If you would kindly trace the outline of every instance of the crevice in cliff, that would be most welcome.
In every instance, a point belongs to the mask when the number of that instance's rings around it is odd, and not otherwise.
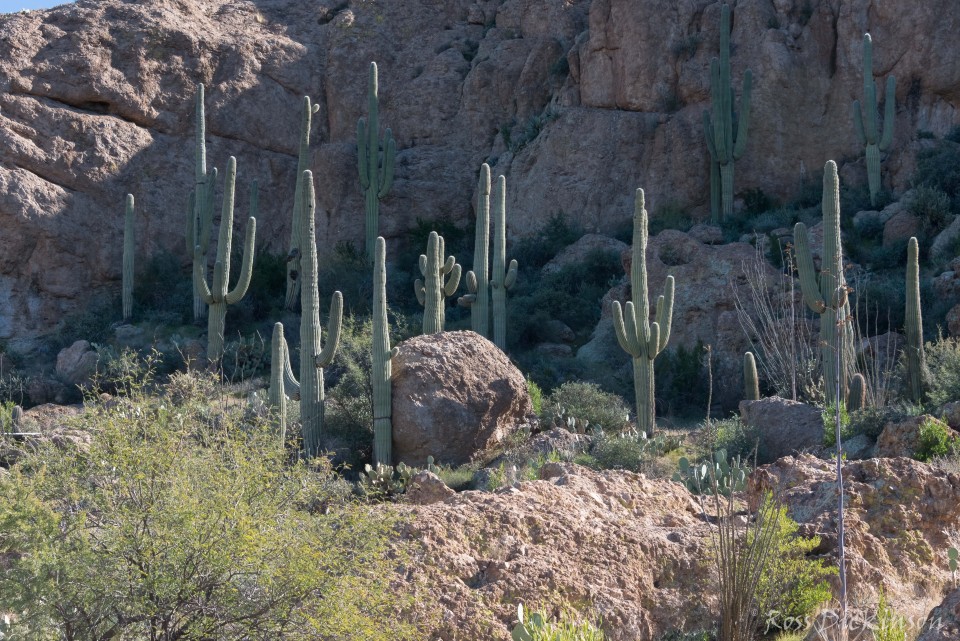
[[[102,100],[80,101],[71,101],[64,97],[55,97],[21,89],[10,93],[14,95],[23,95],[42,102],[48,102],[60,107],[78,111],[82,113],[99,116],[110,116],[141,128],[153,130],[163,133],[168,133],[156,128],[152,123],[120,113],[112,103]]]
[[[13,167],[31,174],[45,182],[60,188],[67,192],[72,193],[76,192],[76,189],[56,180],[53,179],[48,176],[41,173],[36,169],[19,163],[15,160],[7,158],[7,163]]]

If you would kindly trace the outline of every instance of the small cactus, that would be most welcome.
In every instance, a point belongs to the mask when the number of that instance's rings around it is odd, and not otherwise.
[[[414,286],[417,299],[424,307],[423,320],[423,335],[443,332],[445,323],[445,298],[453,295],[458,288],[461,274],[461,266],[457,264],[454,256],[445,257],[445,247],[443,237],[432,231],[428,238],[427,254],[419,256],[419,269],[424,278],[416,280]]]
[[[396,144],[390,128],[385,129],[381,160],[381,146],[378,138],[379,130],[378,68],[375,62],[371,62],[369,68],[368,91],[368,117],[359,119],[357,129],[358,164],[360,183],[365,195],[366,225],[365,245],[368,261],[373,262],[375,240],[378,234],[379,201],[386,196],[393,183]]]
[[[759,382],[755,358],[753,352],[746,352],[744,355],[744,399],[754,401],[760,399]]]
[[[208,306],[208,342],[207,359],[212,364],[219,363],[224,353],[224,338],[226,307],[240,301],[246,293],[252,274],[256,228],[256,219],[251,216],[248,220],[240,276],[233,290],[228,290],[232,244],[235,187],[236,179],[236,158],[230,157],[228,162],[224,198],[220,226],[216,260],[212,284],[208,286],[204,273],[205,269],[200,245],[195,246],[194,261],[194,281],[195,291]]]
[[[293,310],[299,299],[300,284],[299,273],[299,259],[301,251],[300,235],[301,223],[300,217],[303,186],[303,172],[310,168],[310,134],[312,117],[319,109],[319,105],[311,103],[310,97],[304,95],[300,134],[297,173],[294,196],[294,200],[288,256],[285,305],[287,309]]]
[[[127,194],[125,205],[124,239],[122,263],[122,310],[123,320],[127,321],[132,318],[133,306],[134,272],[135,254],[135,231],[134,227],[135,219],[134,198],[133,194]]]
[[[882,138],[879,134],[877,118],[878,105],[876,95],[876,83],[873,77],[872,50],[872,38],[868,32],[863,36],[863,63],[864,101],[862,109],[859,99],[853,102],[853,115],[855,127],[861,144],[865,146],[865,152],[869,192],[872,206],[876,204],[876,199],[881,187],[880,164],[880,153],[887,151],[892,143],[894,130],[896,81],[893,75],[888,76],[886,84],[883,131]]]
[[[517,277],[518,264],[516,260],[511,260],[508,268],[505,257],[506,253],[505,205],[506,195],[505,177],[501,175],[497,180],[493,198],[492,212],[493,216],[494,238],[492,270],[490,282],[492,303],[493,323],[493,343],[502,350],[506,351],[506,291],[512,287]]]
[[[865,377],[861,373],[857,373],[851,378],[846,408],[850,412],[854,412],[865,408],[867,404],[867,385]]]

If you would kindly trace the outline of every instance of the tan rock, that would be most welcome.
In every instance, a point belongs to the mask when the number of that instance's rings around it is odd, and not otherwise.
[[[739,405],[741,417],[745,424],[756,429],[759,440],[757,457],[760,463],[768,463],[785,456],[819,448],[824,442],[824,425],[821,410],[811,405],[777,397],[770,397],[757,400],[742,400]]]
[[[524,376],[493,343],[473,332],[458,331],[416,337],[398,344],[399,352],[393,361],[392,413],[394,461],[422,467],[429,455],[439,464],[459,465],[467,462],[478,454],[495,447],[528,420],[532,407]]]
[[[927,422],[933,422],[942,426],[956,439],[960,438],[960,434],[956,433],[944,423],[929,415],[923,415],[906,418],[900,421],[891,421],[886,424],[877,441],[875,452],[876,457],[913,457],[920,447],[920,427]]]
[[[919,219],[913,214],[908,211],[903,210],[893,216],[884,224],[883,233],[883,244],[885,247],[897,244],[905,244],[910,237],[917,235],[919,228]]]
[[[917,637],[916,641],[954,641],[960,638],[960,589],[953,589],[940,604],[931,611],[927,617],[921,634]]]
[[[423,469],[412,477],[405,493],[406,499],[411,503],[417,505],[428,505],[443,501],[456,494],[454,490],[450,489],[435,473]]]
[[[99,356],[97,352],[87,340],[78,340],[70,346],[60,351],[57,357],[56,369],[57,375],[64,383],[74,386],[88,386],[96,373]]]
[[[542,268],[541,273],[546,274],[554,273],[566,266],[583,263],[590,254],[597,252],[611,253],[618,256],[630,246],[619,240],[598,234],[586,234],[574,243],[562,250]]]

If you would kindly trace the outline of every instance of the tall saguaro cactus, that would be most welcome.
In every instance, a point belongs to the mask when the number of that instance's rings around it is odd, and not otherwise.
[[[511,288],[516,280],[518,265],[517,260],[511,260],[508,268],[506,264],[506,230],[505,226],[506,210],[505,202],[506,198],[505,176],[501,175],[497,177],[496,188],[493,193],[493,204],[492,208],[493,216],[494,238],[492,270],[490,286],[492,302],[494,344],[502,350],[506,351],[506,291]]]
[[[373,261],[375,239],[378,235],[379,202],[387,193],[392,185],[394,173],[394,162],[396,151],[396,144],[389,127],[384,132],[382,163],[380,154],[379,125],[378,72],[376,62],[371,62],[369,69],[368,92],[368,115],[366,119],[360,117],[357,128],[358,166],[361,186],[365,195],[366,223],[365,248],[368,260]]]
[[[373,454],[374,464],[392,465],[392,359],[398,354],[398,347],[391,348],[387,315],[386,292],[385,243],[384,237],[377,237],[375,247],[373,305],[372,324],[373,322],[371,383],[373,396],[374,436],[374,449]]]
[[[803,298],[812,311],[820,315],[821,360],[828,403],[842,402],[846,395],[848,370],[852,367],[852,328],[850,324],[850,310],[847,298],[848,290],[843,273],[840,228],[839,183],[836,163],[831,160],[826,163],[824,170],[822,204],[824,237],[823,238],[822,267],[819,276],[815,270],[807,229],[803,223],[797,223],[794,229],[794,238],[799,276]],[[839,399],[836,392],[838,385],[840,390]]]
[[[200,83],[197,87],[195,110],[195,186],[190,196],[186,229],[186,243],[188,255],[194,256],[194,271],[201,268],[204,279],[206,278],[206,262],[213,217],[214,197],[217,174],[216,168],[207,169],[205,139],[204,85]],[[195,291],[193,312],[195,321],[201,321],[207,314],[207,307],[199,293]],[[198,259],[194,252],[197,246],[202,250]]]
[[[876,205],[876,198],[881,186],[880,169],[880,152],[886,152],[892,143],[894,131],[896,78],[891,75],[887,77],[884,110],[883,137],[878,133],[876,85],[873,75],[872,52],[872,38],[868,32],[863,37],[863,61],[864,103],[862,109],[859,99],[853,102],[853,115],[855,127],[861,144],[865,146],[866,164],[871,203]]]
[[[303,96],[303,110],[301,122],[298,161],[290,239],[290,245],[287,257],[287,272],[285,305],[287,309],[294,309],[300,290],[299,266],[301,251],[300,231],[301,225],[300,217],[302,209],[301,205],[303,186],[303,172],[309,169],[310,163],[310,134],[312,117],[319,109],[319,105],[312,104],[309,96]]]
[[[925,357],[923,340],[919,274],[919,254],[918,243],[916,237],[910,237],[908,245],[908,252],[906,278],[905,328],[906,332],[906,358],[910,395],[915,402],[921,402],[924,392],[924,381]]]
[[[122,263],[122,313],[124,322],[132,317],[134,280],[135,246],[135,217],[134,198],[133,194],[127,194],[125,204],[124,240]]]
[[[713,222],[719,222],[722,218],[733,215],[734,189],[734,161],[742,157],[746,146],[750,117],[752,73],[748,68],[744,73],[739,117],[735,123],[733,90],[731,86],[730,53],[730,7],[725,3],[721,9],[720,38],[720,57],[711,59],[711,110],[704,112],[703,118],[706,141],[711,158],[711,207]]]
[[[435,232],[431,232],[428,239],[427,254],[419,256],[419,269],[425,280],[416,279],[414,286],[418,302],[424,306],[423,323],[423,334],[443,332],[445,323],[445,298],[453,295],[458,288],[462,269],[453,256],[445,257],[445,248],[444,239]]]
[[[468,294],[458,299],[458,305],[471,308],[471,326],[473,331],[485,337],[489,336],[489,318],[490,314],[489,299],[489,240],[490,204],[491,182],[489,165],[484,163],[481,167],[478,190],[477,218],[475,232],[475,249],[473,263],[473,270],[467,272],[466,279]]]
[[[303,438],[303,452],[309,459],[319,454],[323,431],[325,394],[324,389],[323,368],[331,363],[337,351],[342,323],[342,294],[338,290],[333,293],[329,314],[327,342],[321,349],[321,330],[319,309],[318,268],[315,228],[315,193],[311,171],[305,170],[302,177],[301,246],[301,293],[300,364],[300,409]]]
[[[667,276],[663,294],[656,300],[656,321],[649,323],[650,311],[646,264],[646,251],[648,236],[647,216],[643,189],[637,189],[635,199],[631,275],[632,301],[627,302],[623,310],[617,300],[613,304],[613,321],[618,343],[633,359],[638,431],[652,437],[655,424],[655,398],[654,359],[664,348],[669,340],[671,328],[675,284],[673,276]]]
[[[201,247],[196,244],[194,252],[194,287],[201,300],[208,305],[208,346],[207,355],[209,363],[218,363],[222,357],[224,349],[224,335],[226,307],[240,301],[246,293],[252,273],[256,227],[256,219],[250,216],[247,225],[240,276],[233,290],[228,290],[230,278],[236,172],[236,157],[230,157],[228,161],[215,267],[211,286],[207,285]]]

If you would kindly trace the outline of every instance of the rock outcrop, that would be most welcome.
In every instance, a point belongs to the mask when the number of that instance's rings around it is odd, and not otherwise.
[[[524,376],[493,343],[471,331],[456,331],[414,337],[398,345],[399,353],[393,360],[392,425],[394,461],[422,467],[430,455],[440,464],[460,465],[495,447],[530,419],[532,407]]]
[[[261,212],[258,236],[269,251],[285,254],[292,207],[301,96],[310,94],[319,105],[310,167],[320,183],[317,230],[322,255],[339,241],[361,242],[363,230],[355,215],[364,208],[356,174],[355,127],[365,110],[366,68],[371,59],[380,62],[380,123],[392,128],[398,144],[395,184],[382,206],[380,233],[392,241],[403,236],[425,212],[444,212],[457,224],[470,225],[475,172],[483,160],[508,177],[509,236],[533,234],[556,211],[593,232],[611,232],[631,220],[633,189],[644,186],[653,217],[668,206],[705,213],[710,179],[700,117],[709,104],[709,60],[718,53],[719,4],[713,0],[532,0],[362,3],[240,0],[156,0],[146,3],[85,0],[53,9],[0,16],[0,306],[0,339],[26,348],[70,314],[119,289],[124,193],[137,196],[138,262],[170,251],[186,266],[182,221],[192,180],[193,92],[198,81],[207,83],[209,161],[222,168],[228,155],[237,155],[240,184],[259,179]],[[770,3],[738,3],[732,30],[734,85],[749,67],[755,77],[749,143],[736,171],[736,187],[789,198],[804,177],[816,178],[825,158],[856,159],[844,166],[844,181],[865,179],[862,155],[848,113],[862,86],[861,40],[868,28],[875,37],[874,68],[877,77],[898,77],[896,138],[883,164],[885,182],[899,189],[908,183],[920,128],[942,136],[955,124],[960,98],[957,41],[960,20],[951,0],[936,0],[914,7],[905,21],[898,5],[859,0],[802,4],[780,0]]]
[[[743,422],[756,430],[758,441],[757,457],[759,463],[770,463],[782,457],[821,448],[824,441],[824,424],[821,410],[811,405],[777,397],[768,397],[756,401],[748,400],[741,401],[739,407]]]
[[[954,641],[960,637],[960,590],[954,589],[943,601],[943,602],[931,611],[921,632],[915,641]]]

